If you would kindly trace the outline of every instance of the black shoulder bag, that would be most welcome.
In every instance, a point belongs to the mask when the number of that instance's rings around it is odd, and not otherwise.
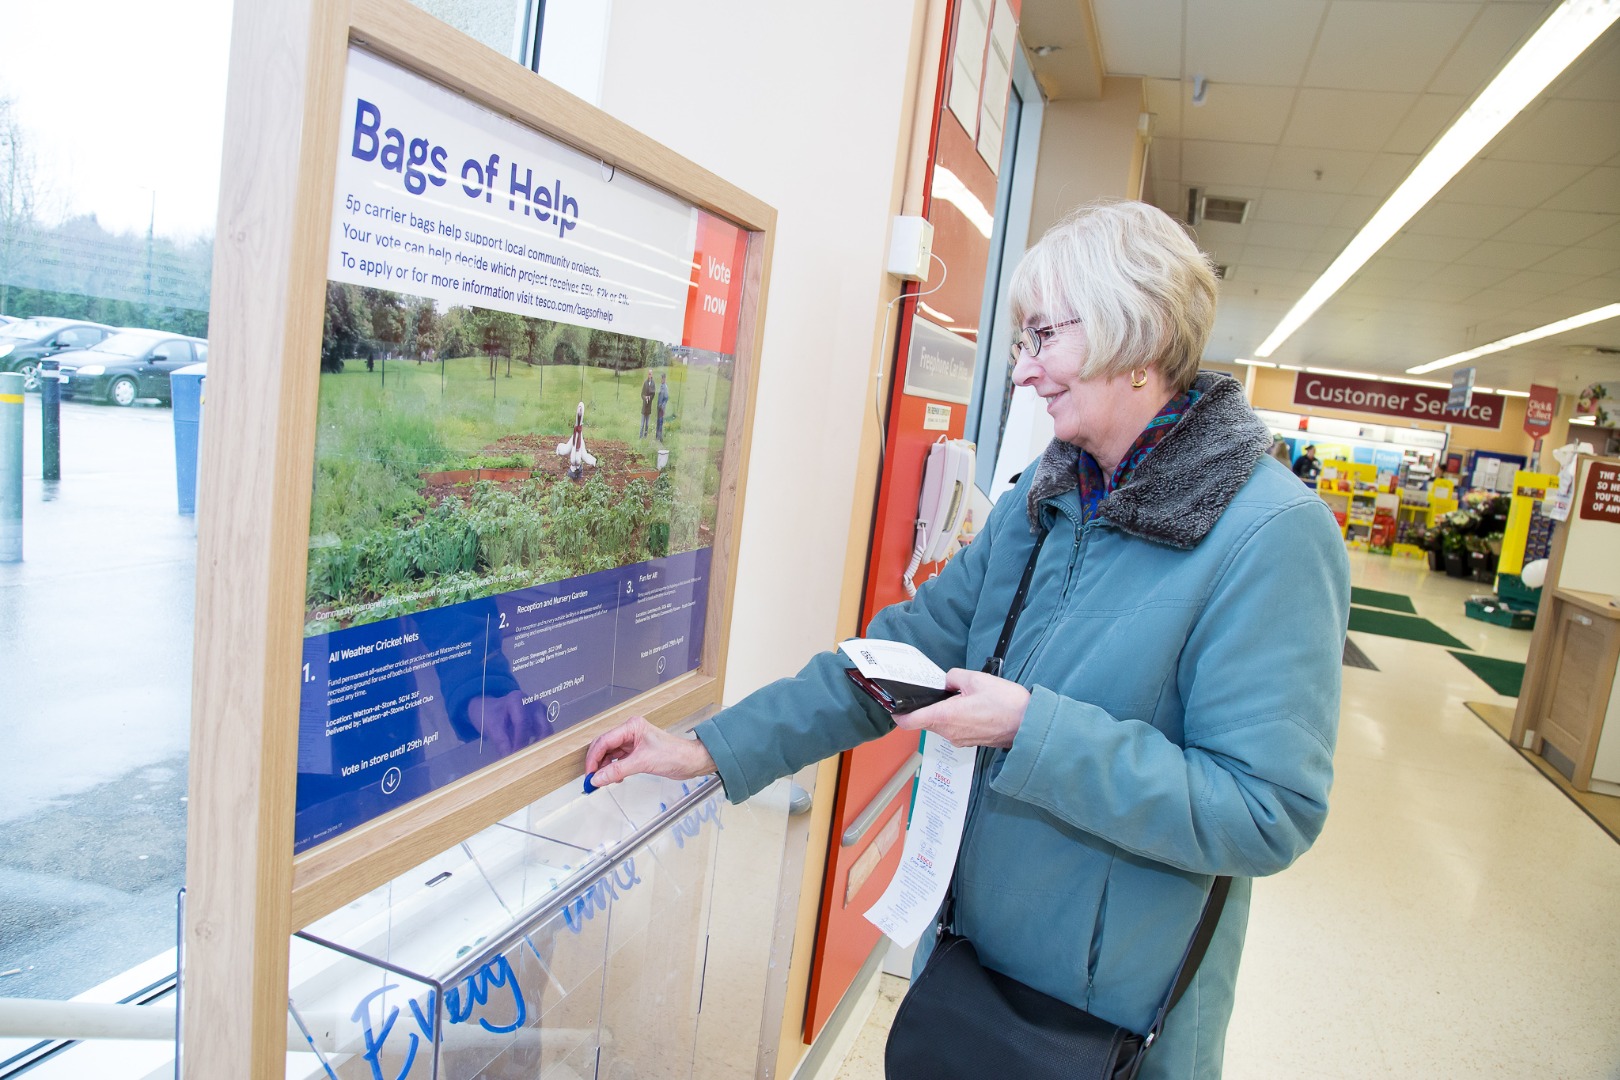
[[[1137,1033],[1110,1023],[982,965],[971,942],[949,930],[954,899],[954,879],[942,911],[939,939],[923,970],[906,994],[892,1024],[886,1048],[885,1070],[888,1080],[980,1080],[994,1075],[1030,1080],[1133,1080],[1148,1049],[1158,1037],[1166,1017],[1190,983],[1213,936],[1230,886],[1230,877],[1215,879],[1193,935],[1148,1033]],[[1011,635],[1023,607],[1044,536],[1043,531],[1027,564],[995,651],[983,670],[999,676]]]

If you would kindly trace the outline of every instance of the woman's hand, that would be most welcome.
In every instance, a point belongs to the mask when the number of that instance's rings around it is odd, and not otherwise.
[[[587,750],[586,767],[592,786],[598,788],[621,781],[631,775],[647,773],[677,780],[685,780],[715,772],[715,763],[701,741],[672,734],[652,724],[640,716],[632,716],[618,727],[596,738]]]
[[[897,727],[908,730],[926,730],[939,735],[958,747],[979,746],[1010,748],[1022,722],[1030,695],[1021,685],[987,673],[957,668],[947,672],[946,686],[961,693],[930,706],[893,717]]]

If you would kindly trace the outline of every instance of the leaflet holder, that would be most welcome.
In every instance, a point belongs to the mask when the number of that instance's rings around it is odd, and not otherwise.
[[[601,1075],[693,1076],[710,907],[709,883],[721,831],[722,789],[715,776],[685,783],[638,776],[585,798],[571,790],[535,803],[295,934],[290,956],[290,1030],[304,1034],[309,1053],[289,1056],[289,1064],[307,1063],[309,1077],[454,1080],[519,1076],[555,1080]]]

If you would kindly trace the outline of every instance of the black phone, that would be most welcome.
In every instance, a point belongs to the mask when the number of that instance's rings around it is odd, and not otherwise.
[[[896,680],[868,678],[856,668],[846,668],[845,673],[859,687],[892,715],[908,713],[956,695],[960,692],[950,689],[929,687]]]

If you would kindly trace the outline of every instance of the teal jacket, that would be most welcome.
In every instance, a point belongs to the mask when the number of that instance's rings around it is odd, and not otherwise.
[[[1192,932],[1213,875],[1235,878],[1218,931],[1198,974],[1149,1056],[1142,1077],[1219,1078],[1249,900],[1249,878],[1283,870],[1311,845],[1325,821],[1339,706],[1341,653],[1348,615],[1348,563],[1338,528],[1324,504],[1267,452],[1271,438],[1229,377],[1204,372],[1194,404],[1130,477],[1082,523],[1072,447],[1057,441],[997,505],[981,533],[911,600],[878,613],[867,635],[913,643],[942,667],[980,668],[993,650],[1040,526],[1047,528],[1026,606],[1009,646],[1005,674],[1032,692],[1011,750],[981,750],[957,871],[956,929],[974,942],[983,963],[1114,1023],[1146,1032]],[[841,654],[824,652],[794,677],[768,685],[697,728],[734,802],[809,763],[887,733],[893,722],[843,677]]]

